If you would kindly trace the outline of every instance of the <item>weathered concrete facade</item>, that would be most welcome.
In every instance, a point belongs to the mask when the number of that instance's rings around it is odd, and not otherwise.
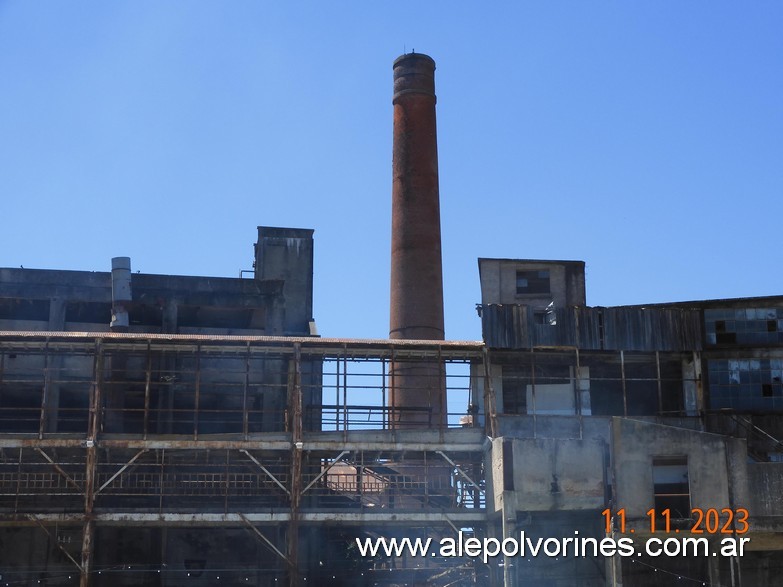
[[[607,308],[587,308],[583,299],[564,305],[566,263],[481,259],[482,300],[479,308],[489,359],[489,381],[474,391],[492,395],[480,415],[495,432],[487,467],[487,483],[491,497],[489,531],[499,538],[517,536],[523,529],[529,536],[552,537],[632,538],[637,548],[659,538],[703,535],[714,550],[726,536],[747,540],[743,556],[649,557],[591,556],[592,565],[562,557],[563,565],[541,556],[522,560],[506,557],[501,571],[505,585],[670,585],[682,580],[710,585],[783,585],[782,550],[783,511],[778,495],[781,489],[783,449],[780,439],[783,411],[777,402],[783,399],[779,309],[783,311],[783,298],[755,298]],[[534,294],[516,292],[533,282]],[[704,528],[709,511],[711,531]],[[671,522],[670,535],[660,531]]]
[[[312,230],[259,227],[254,268],[254,279],[158,275],[130,273],[132,298],[124,304],[129,314],[128,332],[195,334],[279,335],[306,336],[311,332],[313,253]],[[0,329],[20,331],[62,331],[95,332],[109,331],[112,318],[112,277],[110,272],[64,271],[0,268]]]

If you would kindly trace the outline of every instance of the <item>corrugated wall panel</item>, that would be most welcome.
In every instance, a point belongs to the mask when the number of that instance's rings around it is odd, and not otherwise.
[[[537,324],[533,309],[527,306],[514,304],[498,305],[482,305],[482,326],[484,342],[490,347],[515,349],[545,346],[577,346],[583,349],[601,350],[676,351],[698,350],[702,348],[701,312],[695,309],[622,307],[604,308],[573,307],[556,310],[556,324]]]

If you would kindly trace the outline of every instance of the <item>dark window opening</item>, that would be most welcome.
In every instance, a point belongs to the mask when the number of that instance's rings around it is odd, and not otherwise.
[[[111,307],[111,303],[91,302],[70,302],[66,304],[65,318],[66,322],[72,322],[98,324],[110,324],[112,315]]]
[[[39,428],[41,412],[41,404],[43,389],[43,381],[41,385],[27,384],[15,384],[11,387],[5,384],[0,387],[0,432],[18,433],[37,432]]]
[[[628,415],[650,416],[659,413],[658,396],[657,366],[655,356],[650,354],[626,353],[624,366],[627,404]]]
[[[79,386],[67,386],[63,385],[60,389],[59,394],[59,404],[57,416],[57,432],[86,432],[89,413],[89,385]]]
[[[621,381],[604,381],[596,383],[591,377],[591,391],[590,391],[592,415],[601,416],[624,416],[624,407],[622,385]]]
[[[658,385],[656,380],[651,381],[627,381],[626,385],[627,405],[628,415],[633,416],[652,416],[659,413],[658,396]]]
[[[732,332],[716,332],[716,340],[717,344],[736,344],[736,333]]]
[[[660,408],[663,414],[672,416],[677,415],[684,415],[684,398],[683,389],[684,385],[681,361],[677,358],[662,358],[660,362],[661,376],[661,400],[662,404]]]
[[[778,328],[777,321],[775,320],[767,320],[767,332],[777,332]]]
[[[50,300],[41,300],[19,299],[4,298],[0,300],[0,319],[13,320],[49,321]]]
[[[540,271],[517,271],[516,276],[516,286],[517,294],[546,294],[550,293],[550,277],[549,270],[542,270]]]
[[[619,355],[592,355],[584,356],[581,365],[589,368],[590,378],[590,396],[592,415],[601,416],[622,416],[625,412],[623,393],[622,373]]]
[[[654,502],[656,514],[661,515],[664,510],[669,510],[671,519],[682,519],[689,518],[691,513],[687,458],[683,456],[653,457],[653,466]]]
[[[762,396],[765,397],[772,397],[773,395],[773,389],[772,384],[771,384],[766,383],[762,384]]]
[[[503,368],[502,388],[503,392],[503,412],[507,414],[527,414],[527,387],[531,381],[531,376],[529,368],[505,366]]]
[[[157,326],[161,326],[163,320],[161,307],[156,305],[154,306],[149,306],[142,303],[131,308],[129,312],[129,323],[132,325]]]
[[[182,327],[215,328],[229,329],[234,328],[242,329],[250,327],[253,316],[253,310],[244,308],[217,308],[205,306],[200,307],[194,306],[179,306],[177,318],[178,326]]]

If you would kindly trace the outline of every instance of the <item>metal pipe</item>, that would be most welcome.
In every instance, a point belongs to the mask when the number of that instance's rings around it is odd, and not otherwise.
[[[129,326],[129,319],[126,304],[132,300],[131,283],[131,262],[129,257],[116,257],[111,259],[112,267],[111,277],[112,279],[112,317],[110,327],[112,331],[127,331]]]

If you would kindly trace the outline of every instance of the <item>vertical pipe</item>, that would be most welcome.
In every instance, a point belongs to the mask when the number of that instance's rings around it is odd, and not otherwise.
[[[444,330],[441,244],[434,82],[435,62],[427,55],[411,53],[401,56],[394,62],[392,228],[390,318],[390,339],[444,340]],[[391,403],[403,427],[425,427],[430,419],[439,427],[446,421],[442,406],[445,394],[440,377],[441,364],[428,362],[406,362],[392,365],[397,384],[391,390]]]
[[[347,375],[347,347],[344,347],[343,364],[343,383],[342,387],[343,395],[343,403],[342,407],[343,411],[343,429],[347,435],[349,422],[348,415],[348,407],[347,392],[348,388]]]
[[[201,367],[200,363],[201,353],[201,345],[198,343],[196,354],[195,392],[194,401],[193,426],[193,432],[194,440],[198,440],[198,423],[199,419],[201,376]]]
[[[628,417],[628,407],[627,396],[626,383],[625,370],[624,351],[620,350],[621,374],[622,389],[623,399],[623,416]]]
[[[244,440],[248,440],[249,436],[249,416],[248,412],[249,408],[248,403],[249,379],[250,375],[250,363],[251,359],[250,350],[250,344],[248,341],[247,346],[247,352],[245,364],[245,373],[243,387],[242,431]]]
[[[39,418],[39,439],[43,439],[44,432],[46,427],[47,413],[47,403],[51,382],[50,369],[49,348],[47,342],[44,348],[44,382],[42,390],[41,404]]]
[[[151,349],[151,342],[148,340],[147,347],[147,357],[145,383],[144,408],[143,435],[143,439],[146,440],[149,432],[149,418],[150,404],[151,382],[152,356]]]
[[[111,275],[112,281],[112,317],[110,327],[112,331],[118,331],[123,332],[128,330],[129,324],[129,319],[127,305],[132,299],[131,288],[131,261],[129,257],[116,257],[111,259],[112,269]]]
[[[657,390],[658,400],[658,417],[667,415],[663,413],[663,408],[662,385],[661,376],[660,355],[659,351],[655,351],[656,363]]]

